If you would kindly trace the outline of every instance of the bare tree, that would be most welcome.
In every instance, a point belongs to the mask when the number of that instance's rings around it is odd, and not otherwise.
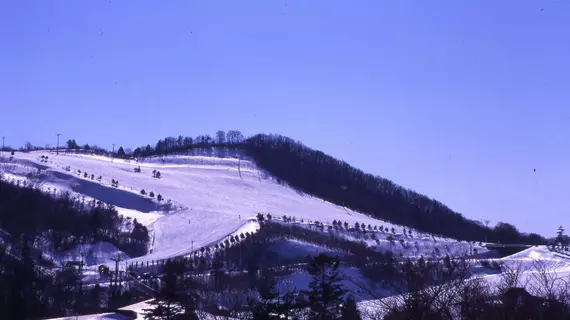
[[[499,283],[497,285],[497,290],[499,294],[503,294],[511,288],[518,287],[526,287],[527,281],[522,275],[526,269],[522,263],[523,262],[516,262],[512,264],[506,263],[501,266],[502,272],[500,275]]]
[[[224,144],[226,141],[226,133],[224,131],[220,130],[216,132],[216,140],[217,144]]]
[[[566,303],[570,303],[569,296],[570,288],[567,280],[558,274],[556,270],[565,265],[563,263],[557,262],[541,260],[534,260],[532,271],[529,271],[529,279],[527,287],[530,294],[552,300],[562,301]]]

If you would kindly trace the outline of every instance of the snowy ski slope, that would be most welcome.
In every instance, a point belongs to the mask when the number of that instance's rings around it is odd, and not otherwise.
[[[234,233],[254,231],[258,228],[255,218],[257,213],[271,213],[274,217],[293,216],[298,220],[318,221],[330,224],[334,220],[342,220],[352,225],[356,222],[391,227],[388,223],[301,193],[285,185],[281,185],[260,170],[251,162],[237,159],[182,156],[174,156],[146,159],[142,162],[87,155],[40,152],[22,153],[18,152],[10,162],[0,167],[3,173],[10,177],[24,179],[28,173],[33,172],[34,179],[59,191],[69,190],[83,195],[88,199],[96,199],[115,205],[120,214],[134,218],[148,226],[154,236],[151,254],[129,261],[161,259],[188,254],[193,250],[215,243]],[[164,211],[153,201],[139,193],[143,188],[147,193],[151,191],[173,201],[174,210]],[[101,182],[82,177],[84,172],[102,177]],[[153,169],[161,171],[161,179],[152,178]],[[119,188],[111,187],[111,179],[119,180]],[[47,163],[40,162],[42,154],[50,157]],[[133,169],[140,166],[142,173],[135,173]]]

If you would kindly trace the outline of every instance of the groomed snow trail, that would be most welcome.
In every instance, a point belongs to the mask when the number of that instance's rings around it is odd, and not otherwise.
[[[287,186],[276,183],[274,179],[265,175],[250,161],[240,160],[241,176],[238,170],[238,159],[183,156],[175,156],[147,159],[140,163],[133,160],[122,160],[96,156],[41,152],[17,153],[9,166],[4,166],[1,170],[12,175],[23,175],[22,165],[34,171],[41,167],[41,173],[37,177],[44,183],[61,191],[70,190],[83,195],[89,199],[96,199],[115,205],[120,214],[134,218],[148,226],[154,236],[154,243],[151,253],[127,262],[155,260],[184,255],[203,246],[214,244],[231,234],[256,230],[255,216],[259,213],[270,214],[276,217],[293,216],[298,220],[330,223],[334,220],[342,220],[352,225],[356,222],[380,226],[393,227],[387,223],[299,192]],[[155,202],[139,193],[142,189],[171,200],[178,208],[171,211],[162,211]],[[152,173],[155,169],[161,172],[161,179],[153,178]],[[91,174],[103,177],[101,182],[89,179]],[[119,188],[110,187],[112,178],[119,181]],[[42,154],[50,157],[47,163],[40,163]],[[133,169],[140,166],[142,173],[135,173]],[[82,177],[84,172],[88,172],[89,178]],[[69,166],[71,171],[64,170]]]

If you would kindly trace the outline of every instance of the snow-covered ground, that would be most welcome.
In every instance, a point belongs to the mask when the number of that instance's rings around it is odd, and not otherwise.
[[[256,229],[255,216],[259,213],[271,213],[274,217],[293,216],[298,220],[330,223],[334,220],[342,220],[352,225],[356,222],[403,229],[368,216],[299,192],[285,185],[279,184],[250,161],[230,158],[217,158],[186,156],[174,156],[151,158],[140,162],[96,156],[41,152],[21,153],[17,152],[11,161],[1,164],[0,169],[6,177],[14,179],[32,179],[42,184],[44,189],[78,192],[87,199],[96,199],[115,205],[119,213],[136,219],[149,227],[154,237],[152,252],[145,256],[130,260],[129,262],[163,259],[188,254],[192,250],[221,241],[229,235]],[[166,210],[148,197],[150,190],[173,203],[173,210]],[[118,189],[110,185],[112,179],[120,181]],[[152,176],[153,169],[161,172],[161,179]],[[48,155],[48,162],[42,162],[41,155]],[[139,194],[143,188],[147,192],[147,197]],[[141,167],[142,173],[133,172],[136,167]],[[89,178],[93,173],[95,180]],[[102,181],[96,181],[100,175]],[[85,171],[89,177],[84,178]]]
[[[553,287],[562,286],[570,290],[570,256],[565,255],[560,253],[551,251],[545,246],[535,246],[515,254],[499,259],[495,259],[513,272],[517,269],[520,273],[519,285],[537,286],[537,281],[544,281],[547,279],[553,282]],[[483,277],[492,284],[498,284],[501,280],[502,274],[496,274]]]
[[[488,282],[490,289],[496,293],[501,286],[503,279],[508,278],[513,279],[516,277],[507,277],[508,274],[512,275],[517,274],[516,281],[510,283],[511,286],[518,287],[524,287],[529,293],[539,296],[545,296],[547,292],[556,294],[570,291],[570,256],[551,251],[545,246],[535,246],[515,254],[499,259],[491,259],[503,265],[503,272],[490,275],[475,275],[471,278]],[[366,297],[362,300],[357,302],[359,308],[363,313],[363,319],[377,319],[382,313],[382,309],[385,303]],[[380,299],[385,302],[392,300],[396,297],[388,294],[386,298]],[[357,274],[353,279],[362,283],[366,284],[363,279],[359,279]],[[297,284],[302,285],[303,281],[296,281]],[[383,296],[380,291],[377,296]]]
[[[325,226],[324,232],[335,232],[337,236],[356,241],[362,241],[378,250],[391,250],[396,254],[411,257],[438,255],[471,253],[484,254],[488,250],[478,244],[424,235],[414,230],[412,236],[404,234],[405,228],[391,224],[305,194],[277,182],[250,161],[231,158],[215,158],[199,156],[174,156],[150,158],[141,162],[96,156],[39,152],[23,153],[17,152],[13,159],[0,159],[0,172],[5,180],[33,182],[47,192],[70,191],[84,196],[86,200],[96,199],[114,205],[120,214],[135,219],[148,227],[154,240],[152,252],[142,257],[132,259],[124,255],[125,262],[156,260],[188,254],[193,250],[220,242],[232,235],[256,231],[259,227],[255,219],[258,213],[271,214],[278,223],[283,215],[295,217],[296,225],[316,230],[313,221],[318,221]],[[522,268],[521,283],[533,283],[541,271],[562,284],[570,281],[570,257],[550,251],[545,247],[533,247],[508,257],[494,260],[511,268]],[[79,246],[67,252],[51,256],[57,260],[78,259],[82,251],[88,253],[88,266],[110,262],[109,258],[120,252],[108,242]],[[272,249],[281,253],[285,259],[332,250],[300,241],[288,240],[275,244]],[[367,231],[367,237],[353,230],[327,230],[334,220],[346,222],[352,227],[355,222],[378,227],[382,226],[390,231]],[[307,273],[297,273],[282,279],[281,284],[304,289],[309,280]],[[501,280],[501,274],[478,275],[496,286]],[[355,269],[345,268],[342,273],[358,281],[364,281]],[[152,191],[165,197],[161,204],[147,195]],[[152,176],[153,169],[161,172],[160,180]],[[119,181],[119,188],[111,187],[111,179]],[[364,309],[370,301],[360,301],[359,306]],[[173,208],[167,210],[165,204],[169,199]],[[42,161],[41,155],[49,155],[49,161]],[[142,188],[146,190],[147,196],[140,195]],[[89,178],[102,176],[101,181]],[[133,172],[140,166],[142,173]],[[104,315],[97,315],[87,319],[95,319]],[[345,283],[352,288],[351,282]]]

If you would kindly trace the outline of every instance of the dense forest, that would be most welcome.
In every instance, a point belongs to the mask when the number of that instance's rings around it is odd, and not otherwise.
[[[57,252],[68,250],[79,244],[92,243],[104,241],[110,242],[126,253],[132,256],[146,255],[149,237],[147,228],[136,221],[127,221],[116,211],[112,205],[105,204],[100,201],[87,201],[82,198],[74,198],[70,193],[48,194],[35,187],[32,183],[17,181],[13,183],[0,180],[0,229],[8,233],[12,239],[18,239],[24,236],[28,238],[32,244],[39,244],[47,242],[51,249]],[[121,226],[128,225],[127,231]]]
[[[456,239],[480,241],[485,240],[506,243],[518,243],[541,244],[546,241],[537,234],[521,235],[515,227],[506,223],[500,223],[493,229],[487,227],[480,222],[468,219],[439,202],[426,196],[400,186],[389,180],[363,172],[320,151],[311,149],[285,136],[260,134],[247,139],[244,147],[248,155],[254,159],[256,163],[280,180],[299,190],[339,205],[353,209],[393,223],[411,227],[419,230]]]
[[[59,194],[45,193],[31,183],[11,182],[0,180],[0,319],[27,319],[32,318],[65,316],[73,314],[99,312],[103,308],[113,308],[133,301],[129,295],[119,294],[118,288],[107,288],[108,299],[101,300],[103,289],[97,285],[85,286],[80,278],[82,265],[78,268],[56,265],[49,257],[44,255],[46,248],[55,253],[65,251],[79,244],[107,241],[112,243],[124,252],[133,256],[146,254],[149,239],[148,232],[145,227],[135,221],[129,224],[117,212],[113,207],[99,202],[88,202],[73,197],[68,193]]]

